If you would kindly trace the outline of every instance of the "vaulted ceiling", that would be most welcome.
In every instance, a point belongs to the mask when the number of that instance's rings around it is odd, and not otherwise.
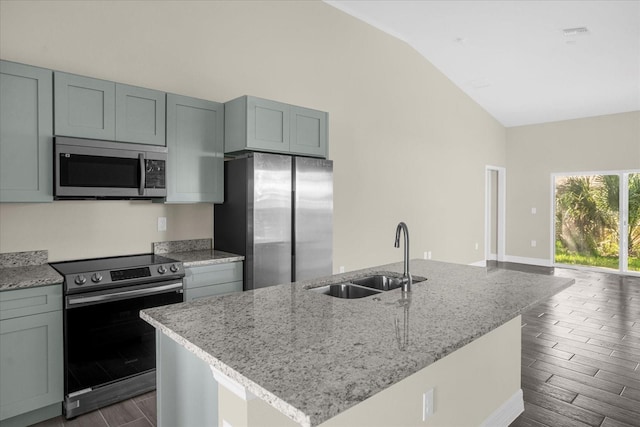
[[[564,1],[546,0],[452,1],[418,0],[411,1],[325,0],[329,4],[406,42],[414,48],[502,124],[508,127],[640,110],[640,0],[617,1],[575,0]]]

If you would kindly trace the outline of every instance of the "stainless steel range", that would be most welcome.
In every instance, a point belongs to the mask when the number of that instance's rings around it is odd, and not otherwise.
[[[65,299],[64,322],[65,395],[64,408],[66,417],[71,418],[151,390],[155,389],[155,329],[139,318],[139,310],[183,301],[183,285],[184,269],[182,263],[162,256],[151,254],[136,255],[62,262],[49,264],[64,276],[64,293]]]

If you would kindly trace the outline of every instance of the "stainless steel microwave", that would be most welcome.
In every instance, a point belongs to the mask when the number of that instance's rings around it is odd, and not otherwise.
[[[56,137],[54,143],[54,197],[59,200],[66,199],[149,199],[166,197],[166,175],[167,147],[63,137]]]

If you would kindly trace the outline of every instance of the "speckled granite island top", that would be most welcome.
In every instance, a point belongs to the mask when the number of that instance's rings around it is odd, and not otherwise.
[[[525,309],[571,285],[571,279],[421,260],[411,260],[411,273],[429,278],[425,282],[414,284],[407,309],[400,303],[401,291],[397,289],[364,299],[345,300],[309,291],[305,288],[343,282],[366,273],[382,271],[402,272],[402,262],[310,281],[277,286],[141,311],[142,318],[255,395],[305,427],[318,425],[451,353],[517,316]],[[408,322],[404,322],[405,308],[409,313]],[[408,343],[400,342],[408,336]]]

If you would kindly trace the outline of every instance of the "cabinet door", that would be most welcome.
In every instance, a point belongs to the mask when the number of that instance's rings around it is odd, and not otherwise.
[[[52,179],[53,137],[52,71],[35,67],[0,60],[0,202],[51,202],[53,198]]]
[[[165,137],[165,103],[166,93],[149,89],[121,84],[116,84],[115,93],[116,129],[116,140],[121,141],[165,146],[166,142]]]
[[[54,75],[55,101],[55,134],[74,137],[115,140],[115,83],[71,74],[56,72]]]
[[[299,154],[315,156],[326,158],[327,152],[327,119],[328,113],[296,106],[291,106],[290,152],[293,154]]]
[[[50,312],[0,321],[0,391],[0,421],[63,401],[63,389],[62,310]]]
[[[171,94],[167,94],[167,144],[169,155],[169,162],[167,168],[167,202],[187,203],[192,202],[212,202],[221,203],[223,199],[224,157],[223,148],[224,104]]]
[[[289,152],[290,146],[290,106],[279,102],[252,97],[247,97],[247,148],[258,150],[272,151],[284,153]]]

